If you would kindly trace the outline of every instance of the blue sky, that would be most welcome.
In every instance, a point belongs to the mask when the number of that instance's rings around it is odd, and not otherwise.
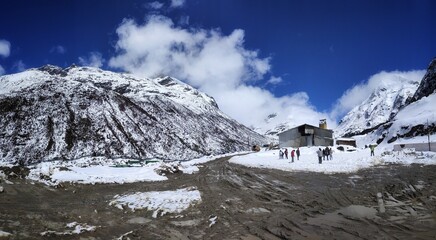
[[[357,86],[365,86],[370,79],[381,72],[420,77],[432,58],[436,56],[436,2],[431,0],[401,1],[354,1],[332,1],[316,0],[302,1],[280,0],[186,0],[158,1],[86,0],[44,1],[5,0],[1,2],[0,26],[0,74],[9,74],[29,68],[50,64],[66,67],[72,64],[89,65],[117,71],[128,71],[144,77],[150,77],[166,74],[176,77],[204,91],[215,98],[223,111],[247,125],[256,125],[270,113],[278,113],[281,121],[292,121],[296,124],[306,122],[313,123],[324,116],[334,123],[355,104],[348,95]],[[365,97],[363,93],[356,101]]]

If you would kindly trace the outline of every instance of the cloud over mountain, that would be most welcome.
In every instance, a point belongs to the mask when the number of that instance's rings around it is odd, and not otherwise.
[[[257,126],[263,123],[267,116],[272,113],[278,113],[276,120],[286,121],[305,122],[309,119],[318,119],[321,114],[310,104],[307,94],[303,93],[293,93],[280,97],[275,96],[269,91],[256,86],[257,81],[264,79],[271,70],[270,57],[261,57],[258,51],[246,49],[244,45],[244,31],[240,29],[233,30],[229,35],[225,35],[218,29],[209,30],[194,28],[185,29],[177,26],[167,17],[154,15],[148,18],[145,23],[141,24],[126,18],[117,29],[118,39],[116,46],[116,55],[111,58],[108,63],[110,67],[122,69],[137,75],[145,77],[154,77],[162,75],[174,76],[203,91],[214,97],[223,111],[247,126]],[[280,77],[274,77],[270,83],[279,83]],[[303,115],[296,114],[302,112],[306,113]]]
[[[354,86],[346,91],[337,101],[331,113],[332,118],[336,118],[341,117],[352,109],[360,104],[372,94],[376,89],[384,87],[395,86],[393,85],[399,86],[403,85],[403,81],[404,82],[412,81],[410,82],[420,81],[425,74],[425,70],[414,70],[410,71],[393,71],[389,72],[383,71],[373,75],[366,81]]]

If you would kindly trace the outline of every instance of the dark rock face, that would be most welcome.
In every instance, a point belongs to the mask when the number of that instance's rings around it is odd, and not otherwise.
[[[422,80],[417,90],[413,96],[408,102],[408,104],[420,100],[421,98],[429,96],[431,94],[435,93],[436,89],[436,58],[434,58],[428,67],[427,71]]]
[[[168,79],[140,79],[127,75],[103,71],[98,69],[76,67],[65,70],[50,65],[18,74],[0,77],[0,83],[6,90],[0,90],[0,161],[18,163],[25,165],[42,161],[60,159],[68,160],[94,156],[137,158],[155,157],[164,159],[179,160],[190,159],[211,154],[219,154],[247,150],[254,144],[261,144],[265,141],[264,137],[229,118],[220,111],[213,99],[187,85]]]

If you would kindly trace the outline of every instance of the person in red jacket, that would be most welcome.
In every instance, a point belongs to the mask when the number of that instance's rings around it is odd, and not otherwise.
[[[291,152],[291,156],[292,162],[294,162],[295,150],[292,150]]]

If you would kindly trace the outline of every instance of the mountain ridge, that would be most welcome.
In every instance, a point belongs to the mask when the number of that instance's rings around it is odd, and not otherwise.
[[[367,141],[379,144],[382,143],[393,143],[401,139],[409,139],[434,133],[436,129],[436,120],[431,114],[436,112],[436,107],[434,103],[436,100],[436,58],[434,58],[429,65],[423,78],[419,82],[411,81],[398,81],[402,84],[393,85],[389,88],[382,89],[378,88],[372,93],[370,97],[354,108],[345,116],[335,131],[339,136],[349,137],[369,135]],[[364,120],[373,124],[371,125],[365,124]],[[379,111],[383,109],[386,111]]]
[[[207,155],[249,150],[251,144],[263,144],[265,138],[232,119],[220,111],[214,99],[190,86],[170,77],[163,77],[154,79],[138,78],[132,75],[101,70],[96,68],[72,66],[64,69],[49,64],[37,69],[30,69],[24,72],[0,77],[0,82],[3,87],[0,91],[1,120],[0,125],[0,160],[8,162],[19,162],[23,164],[59,159],[68,160],[88,156],[95,156],[135,158],[148,158],[153,157],[174,160],[186,160]]]

